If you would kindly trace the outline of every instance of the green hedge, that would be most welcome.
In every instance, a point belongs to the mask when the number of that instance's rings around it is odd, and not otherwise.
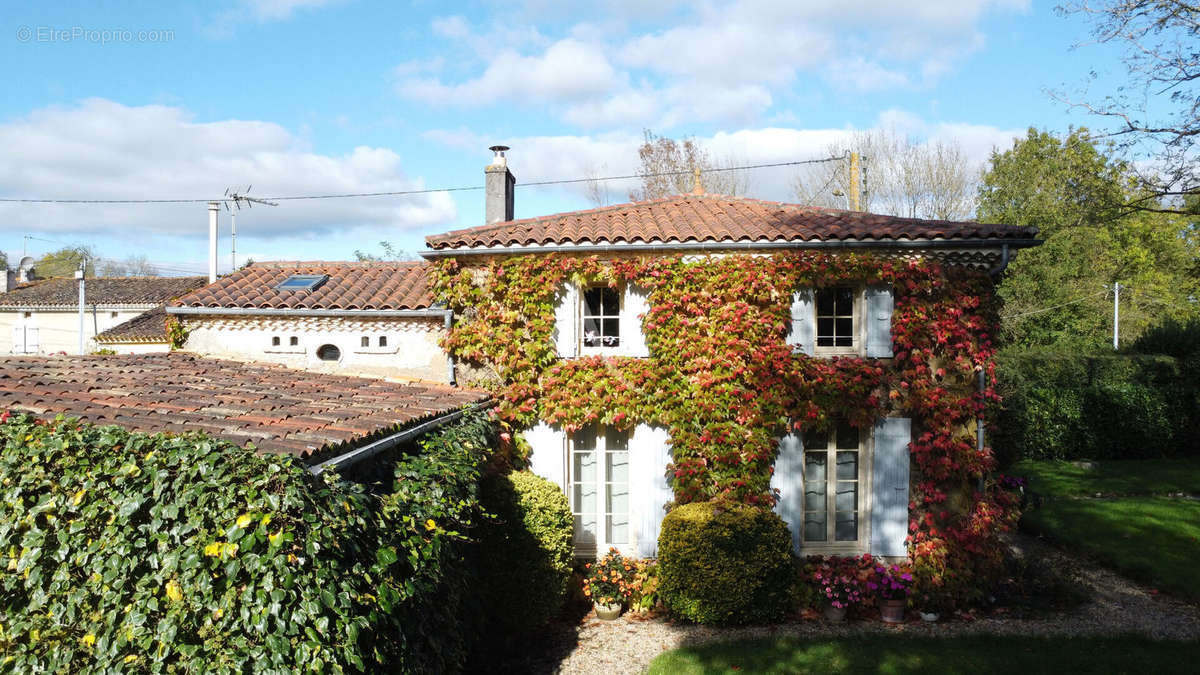
[[[997,378],[1003,403],[993,444],[1003,465],[1023,459],[1130,459],[1167,457],[1196,454],[1198,412],[1196,379],[1178,358],[1162,355],[1132,354],[1102,354],[1080,355],[1038,350],[1002,352],[997,358]]]
[[[791,554],[791,536],[784,521],[773,512],[750,506],[709,502],[695,502],[674,508],[664,518],[658,543],[660,596],[673,613],[696,622],[712,624],[738,624],[775,621],[783,618],[791,604],[791,589],[795,572]]]
[[[495,638],[505,638],[524,634],[542,626],[558,613],[564,602],[572,569],[573,535],[573,519],[566,496],[556,484],[526,471],[488,477],[483,484],[481,502],[491,518],[479,527],[480,551],[480,575],[478,587],[485,614],[490,617],[489,635]]]
[[[396,460],[394,490],[379,497],[333,475],[317,479],[292,457],[261,456],[199,434],[147,435],[65,421],[43,424],[18,415],[0,425],[0,650],[7,671],[99,672],[396,671],[446,672],[460,669],[468,651],[470,570],[464,561],[465,531],[477,514],[477,486],[495,431],[480,413],[428,436],[419,453]]]

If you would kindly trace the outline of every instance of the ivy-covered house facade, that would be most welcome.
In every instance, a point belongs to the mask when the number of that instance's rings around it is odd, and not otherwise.
[[[501,399],[500,415],[533,471],[563,487],[575,515],[576,555],[591,556],[614,547],[629,555],[654,556],[661,519],[671,505],[700,500],[727,500],[773,507],[788,524],[797,554],[909,556],[946,567],[967,569],[990,561],[995,533],[1009,521],[1009,505],[990,477],[995,464],[979,423],[995,400],[990,378],[996,317],[992,280],[1018,249],[1038,244],[1032,229],[983,224],[919,220],[715,195],[696,194],[512,221],[512,179],[501,156],[487,172],[490,225],[428,237],[425,255],[435,266],[434,295],[457,316],[442,345]]]

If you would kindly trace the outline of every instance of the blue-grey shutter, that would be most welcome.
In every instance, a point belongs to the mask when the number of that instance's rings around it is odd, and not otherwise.
[[[572,358],[578,356],[578,319],[579,299],[578,288],[574,283],[568,282],[563,285],[557,297],[558,303],[555,310],[555,333],[554,338],[559,358]]]
[[[623,354],[634,357],[648,357],[649,353],[645,340],[643,330],[643,318],[639,315],[644,315],[649,312],[648,292],[643,288],[632,283],[626,284],[624,301],[620,316],[620,335]]]
[[[629,444],[630,457],[632,505],[636,512],[630,517],[637,525],[637,552],[640,557],[656,557],[657,542],[662,520],[665,515],[664,506],[674,498],[666,476],[667,466],[671,459],[668,433],[665,429],[638,424],[631,436]]]
[[[893,352],[891,326],[894,303],[892,289],[888,287],[871,287],[866,290],[865,299],[866,355],[872,358],[892,358]]]
[[[905,543],[908,533],[909,472],[910,462],[908,447],[911,440],[911,419],[889,417],[879,419],[875,425],[872,480],[871,537],[870,554],[880,556],[906,556],[907,552]]]
[[[532,472],[554,483],[566,492],[566,436],[563,430],[550,426],[542,421],[535,426],[527,430],[523,434],[531,449],[530,466]]]
[[[800,554],[801,532],[803,521],[803,503],[804,499],[803,480],[803,444],[800,434],[793,433],[781,438],[770,486],[779,491],[779,498],[775,506],[775,511],[787,524],[792,535],[793,549],[796,553]]]
[[[791,307],[791,328],[787,340],[787,344],[792,345],[794,350],[811,356],[814,352],[815,319],[813,309],[813,299],[814,295],[812,289],[803,289],[793,293]]]

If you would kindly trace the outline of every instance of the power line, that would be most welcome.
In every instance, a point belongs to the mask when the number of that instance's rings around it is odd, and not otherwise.
[[[1101,291],[1076,298],[1067,302],[1057,305],[1012,315],[1007,315],[1001,317],[1004,319],[1014,319],[1057,309],[1071,305],[1101,295],[1107,295],[1108,290],[1106,289]]]
[[[189,204],[215,202],[234,202],[235,198],[219,197],[214,198],[158,199],[56,199],[34,198],[0,198],[0,203],[48,204]],[[405,196],[445,192],[479,191],[484,189],[483,185],[412,190],[279,196],[263,197],[260,200],[284,201]],[[644,173],[598,177],[536,181],[520,183],[516,187],[531,187],[674,176],[695,174],[693,169],[676,171]],[[700,173],[710,173],[805,165],[835,161],[841,161],[844,157],[830,157],[816,159],[703,169]]]

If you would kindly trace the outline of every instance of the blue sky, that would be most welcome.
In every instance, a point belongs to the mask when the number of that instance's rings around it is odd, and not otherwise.
[[[617,0],[579,5],[545,0],[463,3],[344,0],[230,0],[204,3],[8,2],[0,22],[0,57],[7,66],[0,103],[0,198],[207,199],[249,184],[257,196],[383,191],[480,185],[491,144],[506,143],[517,182],[634,172],[642,130],[697,138],[714,156],[752,164],[824,157],[828,146],[852,131],[886,127],[923,139],[956,141],[978,162],[1030,126],[1059,130],[1095,122],[1048,97],[1046,89],[1076,90],[1092,70],[1101,89],[1122,72],[1118,54],[1097,46],[1071,48],[1088,37],[1088,25],[1056,15],[1052,5],[1017,0],[837,1],[640,2]],[[383,239],[415,252],[428,234],[482,223],[482,193],[467,191],[394,198],[287,202],[240,212],[238,252],[259,259],[347,259],[355,249],[376,250]],[[116,259],[140,253],[169,270],[204,269],[208,218],[203,204],[73,206],[0,204],[0,246],[15,262],[26,242],[33,256],[67,243],[93,244],[103,256]],[[517,218],[590,207],[581,188],[517,188]],[[753,171],[749,194],[789,202],[794,168]],[[222,263],[228,260],[228,219],[222,216]],[[612,184],[613,199],[623,201],[629,184]]]

